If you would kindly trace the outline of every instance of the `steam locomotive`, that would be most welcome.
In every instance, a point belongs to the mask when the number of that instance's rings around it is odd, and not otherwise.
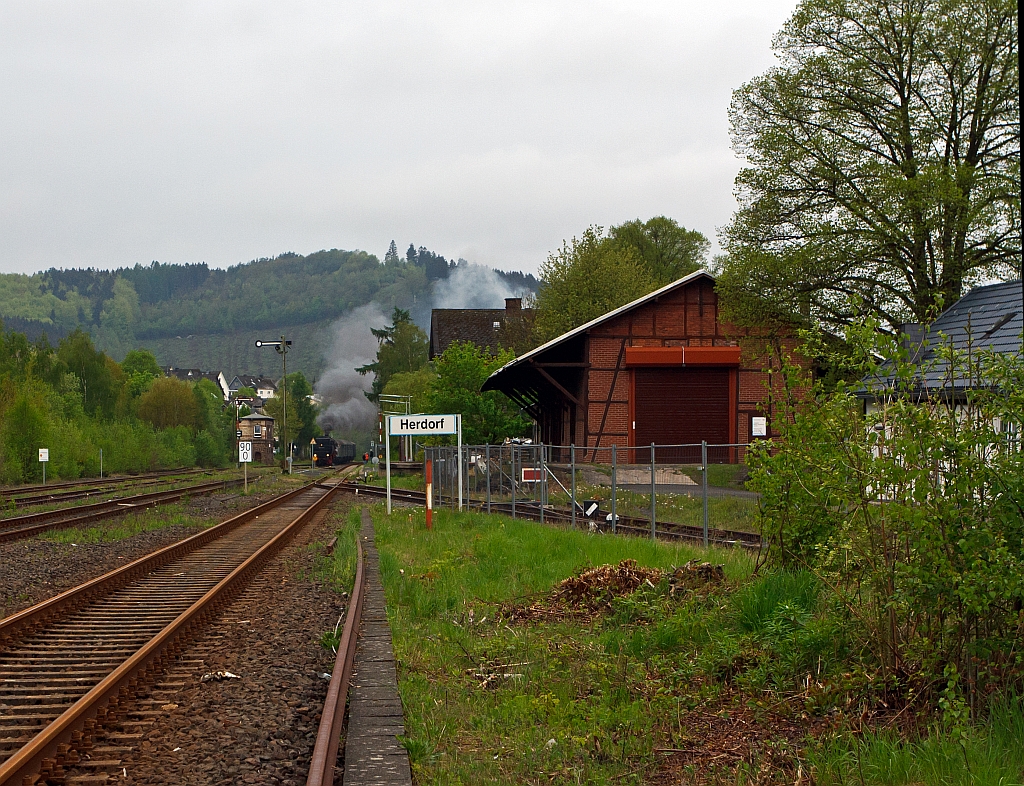
[[[317,437],[313,446],[313,464],[318,467],[328,467],[350,463],[355,458],[356,443],[344,440],[336,440],[326,435],[321,437]]]

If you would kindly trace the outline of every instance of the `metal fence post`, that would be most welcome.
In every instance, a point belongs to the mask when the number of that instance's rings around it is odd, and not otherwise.
[[[655,443],[651,443],[651,535],[652,540],[656,539],[656,466]]]
[[[487,513],[491,514],[491,491],[490,472],[491,468],[490,461],[490,446],[488,443],[485,447],[486,463],[486,482],[487,486],[486,491],[486,505]]]
[[[511,508],[512,518],[515,519],[516,513],[516,466],[515,445],[513,442],[510,446],[511,476],[511,490],[512,494],[511,499]]]
[[[616,444],[613,443],[611,449],[611,513],[612,533],[615,534],[617,525],[616,502],[616,471],[617,465]]]
[[[707,443],[706,440],[702,442],[702,468],[703,472],[702,476],[703,498],[703,544],[706,549],[709,543],[708,524],[708,465]]]
[[[575,465],[575,445],[571,443],[570,450],[571,489],[571,523],[574,530],[576,526],[576,488]]]
[[[545,518],[544,501],[544,481],[546,473],[545,468],[544,446],[542,442],[539,446],[539,475],[535,487],[538,493],[538,498],[540,509],[540,523],[544,524]]]

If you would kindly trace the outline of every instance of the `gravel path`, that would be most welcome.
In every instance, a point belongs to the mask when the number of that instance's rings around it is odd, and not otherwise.
[[[333,534],[330,517],[321,516],[300,534],[179,658],[178,662],[148,696],[140,696],[121,728],[97,744],[104,760],[116,755],[118,764],[108,770],[112,784],[278,784],[304,785],[328,682],[322,675],[331,672],[335,656],[317,643],[321,633],[333,628],[345,611],[341,596],[309,579],[316,555]],[[240,678],[202,682],[202,675],[222,670]],[[348,497],[338,497],[331,508],[342,516],[350,504]]]
[[[38,539],[23,540],[0,544],[0,619],[86,581],[196,533],[202,528],[198,522],[195,526],[175,525],[140,533],[122,540],[74,545]],[[245,497],[238,494],[224,494],[193,498],[186,504],[184,512],[188,515],[204,518],[213,517],[220,521],[269,499],[274,495],[267,493]],[[117,527],[124,521],[116,519],[105,519],[99,526]],[[150,510],[146,515],[161,517],[161,508]]]

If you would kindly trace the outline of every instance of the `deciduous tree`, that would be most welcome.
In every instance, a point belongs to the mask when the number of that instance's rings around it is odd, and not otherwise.
[[[138,414],[140,418],[152,424],[157,430],[178,426],[196,427],[199,415],[198,405],[190,385],[174,377],[163,377],[155,381],[146,393],[139,399]]]
[[[940,302],[952,304],[969,284],[984,278],[1015,274],[1020,256],[1020,155],[1016,4],[1007,0],[952,2],[945,0],[804,0],[774,41],[780,64],[736,91],[730,113],[735,150],[749,162],[736,179],[741,208],[723,234],[727,255],[718,286],[739,314],[765,303],[833,325],[848,323],[859,311],[871,312],[893,327],[908,319],[925,320]]]
[[[463,440],[468,444],[498,443],[509,437],[522,437],[530,432],[531,422],[521,414],[518,407],[502,393],[496,391],[480,392],[481,386],[491,373],[514,358],[514,353],[509,350],[502,350],[495,356],[490,355],[487,351],[469,342],[454,342],[434,362],[436,374],[429,396],[430,411],[434,413],[457,413],[463,416]]]

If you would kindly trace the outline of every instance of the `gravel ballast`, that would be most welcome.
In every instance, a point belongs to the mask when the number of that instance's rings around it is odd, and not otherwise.
[[[335,656],[319,644],[320,635],[336,625],[345,612],[343,596],[313,579],[315,557],[334,533],[330,514],[312,521],[192,643],[151,693],[137,697],[123,724],[96,745],[116,747],[118,764],[107,771],[113,784],[305,784],[322,708]],[[337,497],[332,506],[335,516],[344,514],[351,503],[346,497]],[[203,676],[223,671],[235,676],[204,681]]]

